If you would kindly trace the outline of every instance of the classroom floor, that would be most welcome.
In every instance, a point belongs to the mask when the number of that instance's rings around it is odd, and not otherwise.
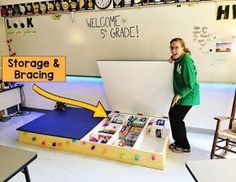
[[[0,122],[0,145],[5,145],[24,149],[37,152],[38,158],[29,165],[29,170],[32,182],[75,182],[79,181],[88,182],[102,182],[106,181],[117,182],[149,182],[157,181],[161,182],[178,181],[189,182],[194,181],[185,166],[185,162],[189,160],[200,160],[209,159],[213,136],[211,135],[192,133],[187,133],[192,147],[192,152],[185,154],[177,154],[170,151],[168,153],[166,165],[163,171],[123,163],[79,154],[61,151],[30,145],[23,144],[18,142],[16,128],[17,128],[33,120],[42,115],[42,113],[33,112],[28,115],[14,117],[6,122]],[[10,180],[10,182],[26,182],[23,173],[18,173],[15,177]]]

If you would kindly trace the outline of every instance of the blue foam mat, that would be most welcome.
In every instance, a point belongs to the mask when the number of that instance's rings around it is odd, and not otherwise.
[[[62,137],[76,139],[80,139],[83,137],[97,125],[103,118],[93,118],[93,112],[85,109],[79,108],[68,108],[64,111],[58,111],[56,110],[50,111],[44,115],[36,119],[31,122],[20,127],[16,130],[30,132],[40,134],[44,134],[46,135]]]

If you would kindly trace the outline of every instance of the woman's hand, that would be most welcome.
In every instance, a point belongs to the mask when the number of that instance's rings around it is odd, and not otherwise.
[[[172,108],[178,101],[181,97],[178,95],[176,95],[173,99],[171,105]]]
[[[167,60],[169,63],[173,63],[174,61],[172,57],[172,56]]]

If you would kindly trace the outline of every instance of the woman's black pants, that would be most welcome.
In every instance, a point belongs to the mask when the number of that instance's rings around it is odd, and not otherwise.
[[[188,141],[186,133],[186,129],[184,121],[183,121],[188,112],[191,108],[193,106],[175,105],[169,109],[169,117],[172,134],[172,136],[174,140],[177,147],[180,147],[184,149],[190,149],[190,145]]]

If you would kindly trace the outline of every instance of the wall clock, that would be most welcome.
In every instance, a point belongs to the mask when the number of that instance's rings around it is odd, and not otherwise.
[[[112,1],[113,0],[95,0],[95,5],[100,9],[105,9],[109,7]]]

